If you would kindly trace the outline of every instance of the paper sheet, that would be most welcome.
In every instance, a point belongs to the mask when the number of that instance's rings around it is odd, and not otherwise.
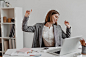
[[[7,55],[11,55],[12,53],[13,52],[17,51],[15,50],[17,49],[9,49],[4,53]]]

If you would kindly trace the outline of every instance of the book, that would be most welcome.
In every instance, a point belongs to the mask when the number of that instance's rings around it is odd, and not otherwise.
[[[16,47],[16,38],[15,40],[15,49]]]
[[[23,48],[16,51],[19,52],[24,52],[24,53],[28,51],[32,51],[32,49],[28,48]]]
[[[14,38],[14,49],[16,49],[16,43]]]
[[[12,39],[12,46],[14,50],[15,48],[15,41],[16,40]]]
[[[7,49],[9,49],[9,42],[10,41],[6,40],[4,42],[4,50],[6,53]]]
[[[0,26],[0,38],[1,36],[1,24]]]
[[[9,48],[12,49],[12,42],[10,38],[9,41]]]

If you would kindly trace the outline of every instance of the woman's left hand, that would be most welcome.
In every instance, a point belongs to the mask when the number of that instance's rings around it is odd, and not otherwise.
[[[80,40],[82,46],[86,46],[85,40],[83,39],[84,40]]]
[[[70,26],[69,22],[65,20],[64,23],[69,29],[70,27]]]

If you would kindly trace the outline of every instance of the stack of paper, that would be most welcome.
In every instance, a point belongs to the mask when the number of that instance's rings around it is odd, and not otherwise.
[[[41,56],[41,54],[37,52],[33,51],[32,53],[26,53],[31,50],[33,49],[28,48],[24,48],[19,50],[14,49],[16,50],[12,49],[8,49],[5,53],[5,54],[9,55],[13,55],[22,56],[20,55],[25,56]]]
[[[7,55],[11,55],[14,51],[15,53],[17,49],[9,49],[4,53]]]
[[[19,50],[17,50],[17,52],[21,52],[26,53],[24,52],[32,51],[32,49],[30,48],[23,48]]]

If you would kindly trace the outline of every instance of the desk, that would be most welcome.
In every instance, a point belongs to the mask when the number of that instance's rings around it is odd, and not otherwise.
[[[72,53],[66,55],[60,56],[53,55],[45,52],[39,52],[43,55],[39,57],[73,57],[73,56],[75,53],[76,52]],[[3,57],[30,57],[28,56],[13,56],[5,55],[4,53]],[[31,49],[37,50],[41,50],[43,48],[33,48]],[[77,52],[81,52],[81,49],[78,49]],[[86,57],[86,55],[82,55],[82,57]]]

